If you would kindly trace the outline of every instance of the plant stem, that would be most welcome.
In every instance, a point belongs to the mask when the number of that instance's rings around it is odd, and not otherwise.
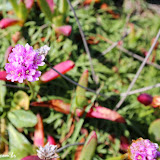
[[[29,98],[31,99],[29,100],[33,99],[34,95],[34,90],[32,85],[31,82],[27,81],[28,85],[30,89],[31,93]]]
[[[68,144],[63,147],[62,147],[58,149],[57,150],[56,152],[58,153],[67,148],[71,146],[82,145],[86,144],[84,143],[75,143],[73,144]]]

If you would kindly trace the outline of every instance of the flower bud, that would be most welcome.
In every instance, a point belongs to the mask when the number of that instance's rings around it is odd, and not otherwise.
[[[160,96],[155,96],[154,95],[153,100],[151,104],[154,108],[160,107]]]
[[[144,94],[140,94],[137,98],[138,101],[146,106],[151,104],[152,102],[153,97],[150,95],[146,93],[142,93]]]

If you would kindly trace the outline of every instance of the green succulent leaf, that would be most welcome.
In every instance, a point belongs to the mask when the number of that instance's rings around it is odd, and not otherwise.
[[[37,121],[37,119],[35,115],[30,111],[20,110],[13,110],[15,111],[11,111],[8,113],[8,117],[9,119],[14,125],[15,126],[18,128],[29,127],[34,127],[36,125]]]
[[[91,160],[95,152],[97,144],[97,136],[95,131],[92,131],[87,139],[87,140],[83,148],[81,153],[80,158],[79,160]]]

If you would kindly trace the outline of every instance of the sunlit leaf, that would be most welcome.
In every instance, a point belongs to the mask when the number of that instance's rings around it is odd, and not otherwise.
[[[10,111],[8,114],[8,116],[9,120],[13,123],[12,124],[18,128],[28,127],[32,127],[36,125],[37,121],[37,117],[30,111],[20,110],[12,110],[14,111]]]
[[[22,107],[26,110],[30,109],[29,108],[29,104],[30,102],[29,97],[26,93],[26,92],[20,90],[14,94],[14,99],[13,100],[15,104],[17,107],[18,108],[22,108]]]

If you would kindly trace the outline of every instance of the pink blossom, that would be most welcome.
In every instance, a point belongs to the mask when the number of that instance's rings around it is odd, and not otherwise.
[[[36,81],[40,78],[38,78],[41,74],[41,72],[37,70],[38,68],[38,66],[43,66],[44,64],[43,60],[44,60],[45,57],[43,55],[39,55],[39,53],[34,50],[33,49],[32,47],[27,44],[26,43],[25,47],[19,44],[14,47],[16,48],[13,48],[11,53],[9,55],[8,62],[10,63],[6,63],[5,67],[7,74],[6,78],[8,79],[6,80],[11,80],[12,82],[17,81],[22,84],[25,79],[31,82]]]
[[[133,141],[129,148],[129,156],[131,160],[156,160],[158,156],[158,144],[154,143],[153,144],[150,140],[146,139],[140,138],[135,141]]]

